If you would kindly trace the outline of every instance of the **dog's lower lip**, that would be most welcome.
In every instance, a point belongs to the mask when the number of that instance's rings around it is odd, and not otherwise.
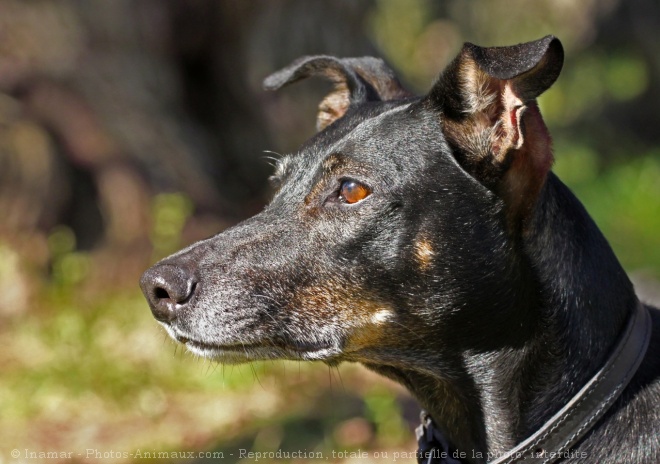
[[[245,352],[246,350],[262,348],[274,348],[303,353],[308,352],[312,352],[324,350],[331,347],[323,345],[299,344],[287,343],[279,341],[268,340],[261,343],[247,343],[225,344],[219,344],[207,343],[187,338],[188,337],[178,336],[177,340],[185,345],[202,349],[210,349],[226,351]]]

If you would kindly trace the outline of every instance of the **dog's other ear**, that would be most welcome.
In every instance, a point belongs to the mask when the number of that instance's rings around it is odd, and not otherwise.
[[[373,57],[351,58],[341,59],[323,55],[303,57],[295,61],[285,68],[267,77],[263,83],[265,90],[275,90],[302,79],[313,76],[321,76],[330,80],[334,85],[333,91],[325,97],[319,106],[319,111],[317,117],[317,130],[322,130],[336,120],[342,117],[351,105],[371,101],[383,101],[408,97],[410,93],[403,88],[391,69],[381,60]]]
[[[533,206],[552,163],[551,141],[546,127],[539,112],[535,99],[555,82],[563,66],[563,49],[559,40],[551,35],[536,41],[507,47],[482,48],[467,42],[458,56],[441,75],[427,98],[443,113],[443,131],[458,160],[467,171],[503,198],[507,205],[510,218],[523,220]]]

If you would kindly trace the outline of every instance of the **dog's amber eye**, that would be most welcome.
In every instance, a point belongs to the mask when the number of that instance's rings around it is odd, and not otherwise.
[[[353,180],[346,180],[342,182],[339,193],[340,199],[344,202],[349,204],[353,204],[358,202],[366,198],[371,193],[370,189],[366,186],[360,183]]]

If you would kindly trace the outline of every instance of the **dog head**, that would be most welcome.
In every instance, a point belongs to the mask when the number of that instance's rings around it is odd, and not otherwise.
[[[410,367],[427,355],[448,358],[457,346],[488,348],[492,331],[500,327],[506,343],[515,343],[529,316],[523,309],[528,265],[517,244],[551,166],[550,140],[534,99],[557,79],[564,58],[560,42],[551,36],[512,47],[483,48],[467,43],[424,98],[415,97],[403,89],[390,69],[375,58],[340,59],[326,56],[304,57],[266,79],[265,88],[275,89],[312,75],[331,79],[335,89],[320,104],[317,124],[320,131],[294,154],[282,157],[272,178],[277,193],[261,213],[213,237],[194,244],[154,265],[142,276],[141,285],[154,314],[172,336],[195,353],[229,363],[275,358],[335,361],[350,360],[379,366]]]

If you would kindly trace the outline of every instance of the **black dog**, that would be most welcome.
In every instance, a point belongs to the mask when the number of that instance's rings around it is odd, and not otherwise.
[[[429,94],[419,99],[406,92],[383,62],[374,58],[342,59],[326,56],[304,57],[264,81],[271,90],[315,74],[329,78],[336,86],[320,105],[319,130],[295,155],[282,158],[272,179],[278,190],[263,212],[219,235],[193,245],[153,266],[140,283],[154,314],[172,336],[195,353],[229,364],[267,359],[321,360],[330,364],[354,360],[403,384],[416,396],[434,420],[426,419],[427,448],[467,462],[537,462],[660,463],[660,312],[639,304],[632,286],[608,244],[576,198],[549,170],[553,160],[548,132],[534,100],[559,77],[564,52],[557,38],[547,38],[511,47],[481,48],[469,43],[441,75]]]

